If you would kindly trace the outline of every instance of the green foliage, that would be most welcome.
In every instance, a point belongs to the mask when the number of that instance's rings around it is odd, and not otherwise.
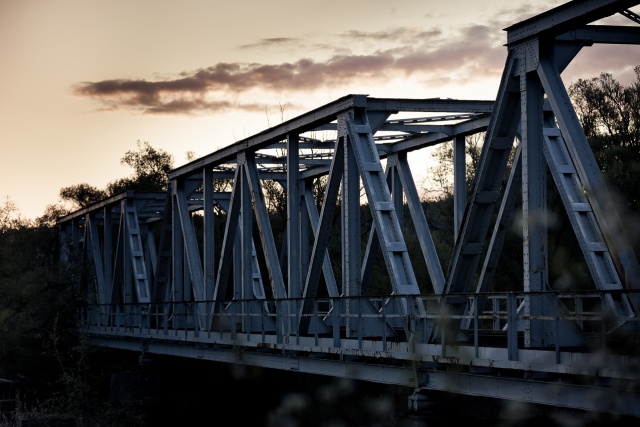
[[[53,327],[71,316],[73,308],[70,286],[66,281],[67,273],[60,271],[55,259],[57,254],[53,229],[31,227],[10,230],[0,235],[0,334],[2,338],[0,345],[0,372],[8,372],[17,373],[31,380],[50,378],[50,361],[42,357],[43,345],[49,337]]]
[[[437,146],[433,152],[432,156],[437,166],[431,168],[429,178],[426,183],[425,189],[430,200],[436,200],[442,198],[453,197],[454,191],[453,185],[454,159],[453,141],[448,141]],[[465,162],[466,166],[465,173],[466,177],[467,189],[470,190],[479,160],[485,135],[484,133],[480,133],[469,136],[465,138]]]
[[[54,227],[58,219],[59,218],[68,214],[72,211],[68,208],[62,204],[58,203],[59,204],[49,204],[45,209],[45,211],[42,216],[35,218],[35,225],[38,227]]]
[[[581,79],[569,86],[569,92],[573,104],[606,181],[633,212],[640,212],[640,200],[637,193],[637,177],[640,170],[640,65],[634,68],[636,81],[625,87],[608,73],[604,73],[590,79]]]
[[[76,308],[77,298],[73,284],[78,275],[78,271],[60,264],[58,258],[56,233],[53,227],[22,220],[14,205],[8,201],[0,207],[0,216],[3,220],[0,235],[0,338],[0,378],[16,381],[20,389],[17,417],[52,416],[71,416],[79,420],[107,420],[116,416],[121,419],[129,414],[113,414],[115,408],[110,407],[104,393],[108,386],[110,373],[116,368],[113,354],[104,349],[89,346],[75,329]]]
[[[71,203],[73,209],[80,209],[86,207],[103,199],[107,196],[106,192],[86,183],[82,183],[61,188],[59,194],[61,200]]]
[[[118,179],[108,184],[106,192],[111,196],[119,194],[128,190],[147,192],[166,191],[168,183],[168,173],[173,167],[174,160],[170,154],[162,150],[153,148],[147,141],[143,142],[137,141],[138,150],[134,151],[128,150],[121,159],[121,163],[130,167],[134,170],[134,174],[129,177]]]
[[[263,180],[261,183],[262,190],[264,195],[265,203],[268,211],[273,214],[284,216],[286,217],[287,207],[287,195],[285,190],[279,182],[274,180]]]
[[[134,171],[131,176],[117,179],[107,184],[107,188],[103,190],[86,183],[77,184],[61,188],[59,194],[61,200],[64,204],[49,205],[46,212],[39,220],[39,224],[46,225],[54,225],[57,218],[72,211],[84,208],[105,198],[120,194],[129,190],[144,192],[151,192],[166,191],[168,183],[168,172],[173,168],[174,160],[170,154],[162,150],[154,148],[147,142],[137,141],[137,151],[128,150],[121,159],[121,164],[131,167]],[[65,207],[66,202],[70,207]]]
[[[30,221],[22,217],[19,210],[14,202],[7,196],[2,204],[0,204],[0,234],[10,231],[16,230],[29,227],[31,225]]]

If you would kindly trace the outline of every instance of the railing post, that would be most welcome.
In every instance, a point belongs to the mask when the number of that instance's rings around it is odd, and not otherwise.
[[[363,329],[362,308],[362,299],[361,297],[357,297],[358,311],[358,323],[357,321],[358,328],[357,332],[358,344],[358,348],[362,350],[363,340]]]
[[[474,327],[474,351],[475,357],[479,357],[479,319],[478,308],[479,310],[478,303],[478,297],[476,294],[473,298],[473,310],[474,316],[473,321]]]
[[[319,315],[318,300],[314,298],[313,302],[313,306],[314,308],[313,312],[314,318],[313,322],[317,323],[318,321],[319,323]],[[314,328],[314,343],[317,347],[319,343],[318,336],[318,332],[319,326],[316,325]],[[300,323],[301,322],[298,322],[298,328]],[[304,304],[304,301],[301,303]]]
[[[600,293],[601,306],[600,315],[601,337],[601,347],[603,352],[606,352],[607,340],[606,336],[607,334],[606,329],[607,331],[606,320],[606,296],[604,293]]]
[[[282,318],[282,300],[277,298],[275,302],[276,310],[276,340],[278,344],[283,344],[283,330],[284,328],[282,324],[283,319]]]
[[[342,308],[341,299],[340,298],[336,299],[332,299],[333,303],[332,302],[333,310],[333,343],[334,347],[339,348],[340,346],[340,312]]]
[[[448,310],[441,307],[440,312],[440,320],[441,342],[441,356],[446,356],[446,345],[447,335],[446,331],[450,323],[450,319],[445,319],[444,316],[448,316]]]
[[[518,330],[517,321],[517,310],[518,306],[516,296],[512,291],[507,294],[507,338],[508,356],[508,360],[517,361],[518,359],[518,341],[517,334]]]
[[[300,300],[296,298],[291,302],[293,302],[294,308],[291,314],[293,320],[293,324],[292,333],[295,333],[296,339],[296,344],[299,345],[300,343],[300,314],[299,305],[305,303]]]
[[[387,342],[386,329],[387,331],[386,324],[387,326],[386,318],[386,314],[385,309],[386,311],[386,306],[382,300],[381,302],[381,307],[380,309],[382,317],[382,322],[383,326],[382,327],[382,339],[383,347],[386,351],[387,345],[386,346]]]
[[[554,320],[555,348],[556,359],[556,363],[559,364],[560,362],[560,320],[559,316],[556,316]]]

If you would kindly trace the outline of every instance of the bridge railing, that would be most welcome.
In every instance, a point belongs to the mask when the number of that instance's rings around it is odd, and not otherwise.
[[[301,309],[306,299],[266,300],[230,300],[218,305],[224,308],[216,312],[214,301],[189,301],[133,304],[87,305],[80,310],[79,325],[94,333],[105,335],[187,340],[206,340],[236,345],[240,340],[245,347],[276,346],[305,343],[317,347],[322,339],[333,348],[340,348],[348,341],[363,349],[363,342],[380,342],[385,349],[388,343],[429,343],[473,346],[477,355],[479,347],[505,347],[512,355],[519,349],[526,348],[526,332],[537,329],[549,335],[547,345],[559,352],[565,346],[577,347],[573,341],[562,338],[581,335],[584,351],[591,351],[594,345],[605,347],[628,340],[638,341],[640,327],[637,317],[624,318],[614,317],[607,302],[616,291],[579,292],[499,293],[458,295],[454,303],[465,305],[464,315],[454,314],[459,310],[449,310],[451,294],[446,301],[442,295],[398,295],[375,297],[352,297],[318,298],[310,301],[313,309],[305,314]],[[410,310],[408,316],[395,308],[400,304],[425,308]],[[545,310],[532,313],[532,307],[542,306]]]

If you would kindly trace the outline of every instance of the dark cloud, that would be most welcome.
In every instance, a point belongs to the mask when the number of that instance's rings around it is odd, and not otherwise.
[[[206,102],[203,100],[183,100],[178,100],[170,101],[149,107],[147,111],[150,113],[161,114],[171,114],[182,113],[186,111],[223,111],[233,107],[228,101]]]
[[[377,79],[388,78],[390,73],[397,69],[397,59],[387,53],[378,53],[371,55],[338,55],[324,62],[319,62],[309,59],[302,59],[291,63],[269,64],[233,64],[223,63],[195,71],[190,75],[180,78],[155,81],[137,80],[109,80],[97,82],[84,82],[74,88],[74,95],[95,99],[100,102],[105,109],[133,108],[152,114],[194,114],[215,111],[223,111],[235,108],[247,109],[247,106],[239,106],[229,101],[220,101],[255,89],[274,93],[295,92],[308,92],[328,87],[345,85],[357,79]],[[208,99],[214,97],[213,101]]]
[[[262,39],[257,42],[249,44],[239,46],[240,49],[252,49],[261,48],[278,47],[296,45],[300,43],[300,39],[294,38],[279,37],[275,38],[268,38]]]
[[[436,27],[426,31],[423,29],[415,27],[397,27],[385,31],[367,32],[354,30],[342,33],[341,37],[354,41],[388,41],[408,43],[414,43],[419,40],[439,38],[443,35],[442,30]]]
[[[305,48],[302,40],[293,38],[268,38],[242,48],[260,49],[267,47],[300,47],[293,52],[325,51],[330,53],[325,59],[300,58],[294,61],[274,64],[252,63],[219,63],[207,68],[181,73],[174,77],[159,77],[152,80],[136,79],[119,79],[80,83],[73,88],[76,95],[97,100],[105,110],[136,109],[151,114],[196,114],[235,109],[260,110],[263,106],[239,104],[234,100],[244,93],[255,90],[281,94],[307,93],[328,88],[346,87],[361,82],[379,82],[416,73],[441,73],[452,67],[463,70],[473,64],[481,64],[481,58],[491,57],[483,43],[490,40],[490,30],[480,26],[466,28],[457,38],[445,38],[437,26],[427,31],[414,27],[400,27],[382,31],[370,32],[354,31],[338,34],[336,42],[309,43]],[[470,44],[464,41],[465,37],[471,37],[478,51],[474,52]]]
[[[506,56],[506,33],[488,24],[462,27],[456,34],[445,35],[437,26],[427,31],[412,26],[373,32],[352,31],[339,34],[335,43],[327,40],[317,44],[294,38],[275,38],[265,39],[243,48],[283,47],[297,45],[300,49],[291,49],[290,54],[324,51],[329,53],[324,59],[299,58],[292,61],[272,64],[260,63],[219,63],[206,68],[183,72],[173,77],[158,77],[151,80],[137,80],[119,79],[81,83],[74,87],[74,94],[98,101],[105,110],[132,109],[151,114],[207,114],[232,110],[265,111],[265,105],[258,103],[242,103],[237,100],[254,98],[253,92],[268,92],[272,94],[292,98],[296,95],[329,89],[339,90],[343,88],[350,94],[349,88],[366,84],[381,84],[392,79],[410,78],[418,84],[434,86],[454,82],[465,83],[487,78],[499,81]],[[517,10],[505,11],[505,15],[534,16],[538,7],[525,7]],[[608,59],[609,63],[629,60],[621,53],[617,59],[611,50]],[[588,69],[599,66],[594,60],[587,63]]]

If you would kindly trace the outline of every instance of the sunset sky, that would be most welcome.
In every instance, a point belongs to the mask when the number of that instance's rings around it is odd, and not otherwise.
[[[494,100],[506,56],[506,27],[565,2],[559,1],[487,0],[393,0],[254,1],[156,0],[0,0],[0,144],[3,162],[0,171],[0,203],[10,198],[26,218],[40,217],[47,205],[59,202],[59,188],[84,182],[103,189],[109,181],[129,175],[132,170],[120,164],[120,158],[142,140],[173,155],[176,167],[185,163],[188,150],[199,157],[350,93],[379,97],[479,99]],[[608,72],[623,83],[630,82],[639,59],[630,62],[629,46],[595,46],[584,50],[562,76],[566,84]],[[612,19],[626,26],[633,23],[620,15]]]

